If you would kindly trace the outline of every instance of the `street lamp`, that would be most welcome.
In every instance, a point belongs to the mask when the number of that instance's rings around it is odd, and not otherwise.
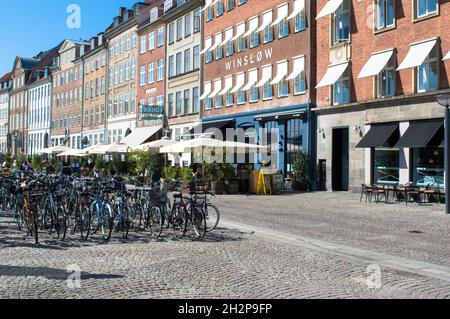
[[[450,93],[445,95],[441,95],[437,96],[437,100],[438,104],[445,107],[445,120],[444,124],[445,130],[445,138],[444,162],[445,168],[444,166],[445,194],[445,213],[450,215],[450,154],[450,121],[449,123],[450,113],[449,109],[450,103]]]

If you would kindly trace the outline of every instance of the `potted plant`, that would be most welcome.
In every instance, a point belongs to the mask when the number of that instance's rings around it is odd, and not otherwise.
[[[311,162],[310,155],[306,152],[302,150],[295,155],[294,160],[293,167],[294,177],[293,184],[293,188],[300,191],[308,191],[310,185],[309,178],[310,166]]]
[[[221,177],[220,169],[220,165],[218,163],[214,162],[204,162],[203,165],[203,174],[205,179],[209,179],[210,180],[211,188],[211,192],[214,194],[219,195],[223,194],[223,181]]]
[[[234,167],[230,164],[224,164],[220,165],[220,179],[222,180],[224,188],[227,194],[235,194],[239,193],[239,182],[236,176]]]

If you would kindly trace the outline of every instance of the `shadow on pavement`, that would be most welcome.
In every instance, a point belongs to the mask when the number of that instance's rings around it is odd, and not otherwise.
[[[21,277],[27,277],[31,276],[36,277],[43,277],[47,279],[60,280],[67,280],[69,275],[72,273],[67,271],[63,269],[57,269],[45,267],[30,267],[16,266],[0,265],[0,276]],[[121,275],[107,274],[93,274],[89,273],[81,272],[81,280],[92,279],[99,280],[112,279],[125,278]]]

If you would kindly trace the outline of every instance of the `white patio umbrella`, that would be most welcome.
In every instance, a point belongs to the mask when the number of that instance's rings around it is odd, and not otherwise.
[[[88,156],[88,154],[82,150],[75,149],[71,149],[69,150],[64,152],[57,155],[59,157],[71,156],[76,157],[83,157]]]
[[[246,151],[261,151],[269,149],[267,146],[262,146],[255,144],[239,143],[241,142],[223,141],[219,140],[208,137],[201,137],[194,139],[188,140],[164,147],[160,148],[160,153],[191,153],[192,149],[205,148],[220,148],[235,149],[239,152]]]
[[[161,149],[160,148],[173,145],[173,144],[177,143],[177,142],[167,138],[165,138],[147,143],[134,147],[130,148],[133,150],[154,150],[158,151]]]
[[[129,146],[125,144],[115,143],[108,145],[105,150],[105,154],[109,155],[118,154],[127,154],[129,151]]]
[[[88,154],[99,155],[105,155],[106,153],[106,149],[111,145],[98,144],[93,146],[92,146],[83,150],[85,152]]]
[[[48,148],[43,149],[39,151],[39,153],[44,154],[58,154],[71,150],[69,147],[61,145],[57,146],[55,146]]]

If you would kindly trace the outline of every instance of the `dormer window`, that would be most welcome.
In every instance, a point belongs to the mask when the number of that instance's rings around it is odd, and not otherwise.
[[[150,23],[151,23],[155,22],[158,18],[158,8],[153,8],[150,12]]]
[[[172,0],[168,0],[164,2],[164,13],[165,13],[171,9],[173,5],[173,1]]]

